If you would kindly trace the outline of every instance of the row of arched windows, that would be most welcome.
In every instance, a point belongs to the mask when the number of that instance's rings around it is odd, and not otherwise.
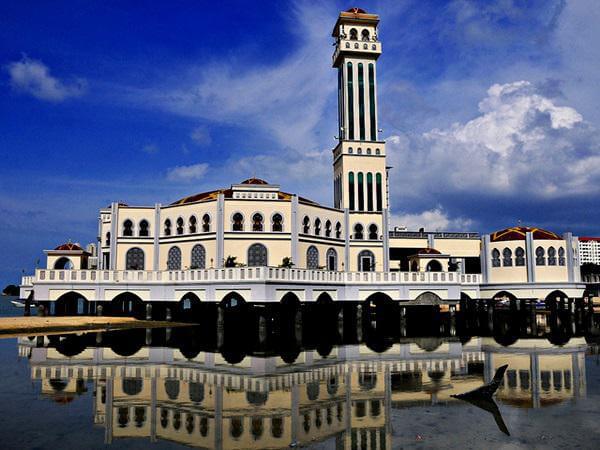
[[[198,220],[195,215],[190,216],[186,224],[182,217],[178,217],[175,222],[175,226],[173,231],[173,224],[170,218],[164,221],[163,234],[165,236],[169,236],[174,234],[178,235],[182,235],[187,233],[192,234],[199,232],[207,233],[211,231],[211,218],[209,214],[203,214],[201,224],[198,223]]]
[[[337,239],[341,239],[342,231],[342,226],[340,222],[336,222],[335,226],[336,227],[332,228],[333,224],[328,218],[325,222],[324,227],[320,218],[315,218],[312,223],[311,220],[308,216],[304,216],[302,224],[302,230],[303,234],[311,234],[311,226],[312,228],[312,233],[316,236],[322,235],[326,237],[334,237]]]
[[[135,247],[128,250],[126,254],[126,270],[145,270],[145,256],[143,250],[137,247]],[[190,269],[206,269],[206,249],[200,244],[196,244],[191,251],[191,260]],[[168,253],[167,266],[168,270],[181,270],[182,260],[182,255],[179,247],[174,246],[169,249]]]
[[[378,232],[378,228],[376,224],[371,224],[365,232],[364,226],[359,223],[355,223],[353,231],[354,229],[353,239],[360,240],[364,240],[366,235],[368,240],[378,240],[379,238]]]
[[[267,231],[264,221],[264,217],[263,214],[257,212],[252,215],[251,220],[251,227],[252,231],[257,232]],[[237,212],[232,216],[231,231],[245,231],[245,219],[242,213]],[[270,231],[275,232],[283,232],[283,217],[280,213],[276,213],[271,216]]]
[[[566,262],[565,255],[565,251],[563,247],[559,247],[558,251],[552,246],[548,248],[547,255],[547,259],[545,249],[539,245],[535,250],[536,266],[545,266],[546,264],[549,266],[565,266]],[[503,249],[501,254],[499,250],[495,248],[492,251],[492,267],[509,267],[513,266],[513,252],[509,247]],[[525,266],[525,250],[521,247],[517,247],[514,252],[514,266]]]
[[[134,225],[133,220],[127,219],[123,222],[122,235],[126,237],[130,237],[134,236]],[[144,237],[149,237],[149,222],[145,219],[138,222],[137,232],[137,236]],[[106,240],[108,246],[110,243],[110,233],[107,233]]]
[[[382,173],[376,173],[375,178],[371,172],[366,173],[366,178],[363,172],[358,172],[355,179],[355,172],[349,172],[348,177],[349,209],[361,211],[381,211],[383,206],[383,196]]]

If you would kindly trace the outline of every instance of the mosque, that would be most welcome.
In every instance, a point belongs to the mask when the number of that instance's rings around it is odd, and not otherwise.
[[[416,302],[458,301],[463,298],[504,299],[582,298],[585,287],[580,280],[577,237],[526,226],[511,227],[485,236],[470,232],[435,232],[389,229],[390,198],[386,145],[380,136],[377,94],[377,62],[383,50],[378,31],[379,16],[355,7],[339,14],[332,33],[335,43],[332,64],[337,73],[339,141],[332,152],[333,178],[333,206],[323,205],[283,189],[258,177],[206,192],[192,194],[168,204],[132,205],[116,202],[99,211],[97,243],[85,249],[71,242],[47,251],[47,266],[22,279],[22,297],[34,292],[35,299],[52,302],[74,292],[88,302],[111,301],[125,293],[145,302],[157,300],[179,301],[188,292],[198,301],[224,301],[234,293],[247,301],[280,300],[290,292],[300,301],[312,301],[324,294],[331,300],[364,300],[377,293],[394,300]]]

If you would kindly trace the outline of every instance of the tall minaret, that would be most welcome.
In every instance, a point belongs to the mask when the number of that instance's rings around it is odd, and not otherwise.
[[[349,11],[341,12],[331,35],[335,38],[335,50],[333,56],[333,67],[338,70],[338,102],[339,142],[333,152],[334,178],[334,204],[336,208],[347,209],[350,215],[350,234],[356,240],[356,224],[362,225],[365,239],[369,236],[373,237],[373,224],[378,228],[379,241],[384,240],[384,252],[387,242],[387,200],[386,196],[387,182],[385,148],[385,143],[378,138],[378,131],[376,64],[382,50],[378,35],[379,16],[352,7]],[[387,254],[383,257],[387,262]]]

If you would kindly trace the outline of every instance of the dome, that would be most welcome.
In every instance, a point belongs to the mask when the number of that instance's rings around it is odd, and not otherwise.
[[[366,14],[366,12],[364,9],[356,7],[351,7],[353,8],[349,8],[346,12],[350,13],[359,14]]]
[[[490,242],[510,241],[525,240],[526,234],[527,232],[531,232],[534,240],[561,240],[562,238],[555,233],[550,231],[535,227],[520,226],[516,226],[497,231],[491,234]]]
[[[267,185],[270,184],[266,181],[258,178],[252,177],[241,182],[241,184],[260,185]]]
[[[56,251],[83,251],[83,247],[82,249],[78,244],[74,244],[74,243],[69,242],[64,244],[63,244],[55,248]]]
[[[431,248],[427,247],[429,248],[424,248],[417,251],[416,254],[417,255],[441,255],[441,252],[433,248]]]

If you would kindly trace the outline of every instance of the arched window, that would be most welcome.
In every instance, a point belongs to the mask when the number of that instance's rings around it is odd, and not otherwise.
[[[492,258],[492,267],[500,267],[500,253],[498,249],[493,249],[491,254]]]
[[[283,228],[282,224],[283,220],[282,215],[278,213],[277,213],[272,216],[272,231],[275,232],[282,232]]]
[[[364,250],[359,253],[358,258],[358,270],[362,272],[367,272],[375,270],[375,256],[370,250]]]
[[[512,251],[508,248],[504,248],[502,253],[503,259],[503,266],[507,267],[512,266]]]
[[[367,174],[367,207],[368,211],[372,211],[374,210],[373,197],[373,176],[371,172],[370,172],[368,173]]]
[[[111,238],[111,234],[112,233],[108,232],[106,234],[105,244],[106,246],[110,246]]]
[[[144,253],[142,249],[135,247],[137,248],[132,248],[127,251],[126,256],[126,270],[144,270]]]
[[[563,247],[559,247],[558,254],[558,261],[560,266],[565,266],[565,251]]]
[[[204,214],[202,218],[202,231],[206,233],[209,232],[210,232],[210,225],[211,219],[209,214]]]
[[[376,205],[377,211],[382,211],[383,188],[382,185],[382,177],[381,173],[377,173],[376,176]]]
[[[308,216],[305,216],[303,219],[303,232],[304,234],[308,234],[310,230],[310,220]]]
[[[206,265],[206,253],[205,248],[201,244],[197,244],[192,248],[191,255],[191,264],[190,269],[205,269]]]
[[[360,240],[364,239],[364,235],[363,230],[364,232],[364,228],[361,223],[357,223],[354,227],[354,239]]]
[[[541,247],[537,247],[535,251],[536,257],[536,265],[540,266],[544,266],[545,264],[545,250]]]
[[[166,236],[170,236],[171,234],[171,227],[172,225],[170,219],[166,219],[164,222],[164,235]]]
[[[191,216],[189,220],[189,233],[194,234],[192,233],[196,233],[197,229],[197,220],[195,216]]]
[[[242,214],[240,213],[235,213],[233,216],[232,220],[233,220],[232,226],[232,230],[235,231],[243,231],[244,225],[244,218]]]
[[[525,266],[525,253],[523,248],[519,247],[515,250],[515,266]]]
[[[340,222],[337,222],[335,228],[335,230],[336,238],[339,239],[341,238],[341,233],[342,227]]]
[[[124,221],[123,226],[123,236],[133,236],[133,224],[131,220],[128,219]]]
[[[354,211],[355,207],[355,189],[354,174],[353,172],[349,172],[349,183],[348,187],[349,191],[348,190],[349,200],[349,209]]]
[[[350,40],[358,40],[358,32],[356,28],[352,28],[351,30],[350,28]]]
[[[330,247],[327,251],[326,257],[327,261],[327,269],[331,271],[336,271],[338,270],[337,265],[337,253],[335,249],[331,248]]]
[[[363,64],[359,62],[358,67],[358,79],[359,109],[359,126],[360,140],[363,141],[365,140],[365,100],[364,79],[364,75]]]
[[[331,229],[332,225],[330,220],[327,220],[325,224],[325,236],[327,237],[331,237]]]
[[[555,266],[557,262],[556,257],[556,249],[552,246],[548,248],[548,265],[551,266]]]
[[[268,266],[267,249],[264,245],[256,243],[250,246],[248,250],[248,266],[252,267],[261,266]]]
[[[184,222],[183,218],[179,217],[176,222],[176,229],[177,235],[182,235],[184,232]]]
[[[370,39],[370,35],[369,30],[365,29],[363,29],[361,33],[362,41],[369,41]]]
[[[358,210],[360,211],[364,211],[364,180],[363,173],[359,172],[357,177],[358,179]]]
[[[271,435],[275,438],[277,439],[282,437],[284,429],[284,422],[282,417],[274,417],[272,418],[271,419]]]
[[[310,246],[307,250],[307,268],[310,269],[318,269],[319,265],[319,256],[318,249],[314,246]]]
[[[175,246],[170,248],[168,253],[167,268],[169,270],[181,270],[181,250]]]
[[[353,98],[354,94],[353,83],[353,66],[351,62],[347,62],[347,75],[348,109],[348,136],[350,140],[354,140],[354,102]]]
[[[318,236],[321,232],[321,220],[318,218],[316,218],[314,224],[314,234]]]
[[[251,420],[251,432],[254,440],[259,440],[263,433],[263,421],[262,417],[256,416],[258,417],[252,417]]]
[[[378,240],[378,228],[376,224],[371,224],[369,227],[369,239],[372,240]]]
[[[144,220],[141,220],[139,224],[139,236],[144,237],[150,236],[149,235],[149,225],[148,221]]]
[[[262,214],[258,213],[255,213],[252,218],[253,222],[253,231],[254,231],[258,232],[263,231],[263,218]]]

